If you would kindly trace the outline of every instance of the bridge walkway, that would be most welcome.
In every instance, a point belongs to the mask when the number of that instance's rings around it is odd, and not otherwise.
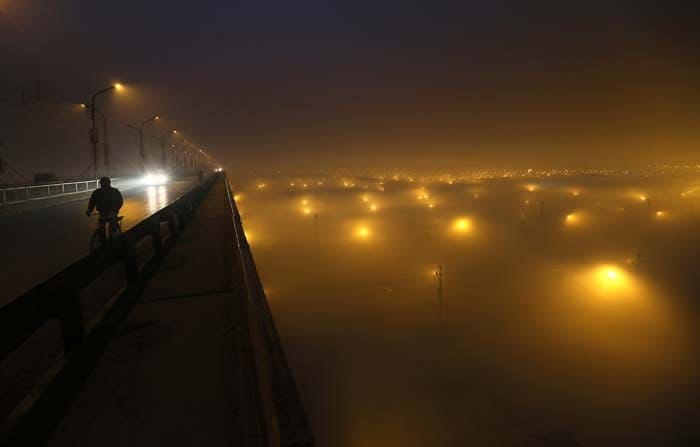
[[[239,258],[234,255],[235,239],[225,183],[219,180],[214,186],[144,292],[142,296],[110,341],[99,362],[65,416],[53,433],[49,446],[118,446],[161,445],[175,446],[260,445],[263,436],[256,415],[259,404],[254,393],[253,365],[242,304],[244,300]]]

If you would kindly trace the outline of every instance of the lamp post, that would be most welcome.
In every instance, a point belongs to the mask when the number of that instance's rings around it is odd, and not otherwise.
[[[85,109],[90,109],[92,113],[97,112],[101,116],[103,124],[103,134],[104,140],[103,144],[104,160],[104,165],[107,169],[107,175],[109,175],[110,161],[110,147],[108,142],[107,133],[107,122],[105,114],[99,109],[89,106],[84,103],[79,105]]]
[[[179,166],[179,161],[177,153],[177,145],[176,143],[171,145],[171,158],[172,170],[175,171]]]
[[[144,126],[150,122],[161,119],[158,115],[154,115],[140,123],[139,128],[139,136],[140,144],[139,153],[141,161],[141,165],[142,171],[145,171],[145,166],[146,162],[145,158],[145,149],[143,139],[143,130]]]
[[[176,129],[170,129],[165,132],[162,136],[161,141],[161,167],[164,171],[166,167],[166,148],[165,143],[166,137],[170,135],[174,135],[178,133]]]
[[[96,110],[95,107],[95,103],[97,96],[112,90],[122,90],[122,85],[118,83],[98,91],[94,93],[90,104],[91,120],[91,127],[89,131],[90,141],[92,149],[92,159],[91,163],[94,169],[94,177],[97,178],[97,145],[99,141],[99,136],[96,128],[95,115]]]

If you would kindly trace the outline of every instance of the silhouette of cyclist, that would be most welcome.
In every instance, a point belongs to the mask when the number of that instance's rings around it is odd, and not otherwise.
[[[111,179],[103,176],[100,180],[100,188],[95,190],[92,194],[88,204],[86,215],[91,216],[94,209],[96,208],[99,214],[98,225],[98,229],[104,231],[105,226],[108,221],[116,221],[118,217],[118,213],[123,204],[123,199],[121,194],[118,189],[111,187]]]

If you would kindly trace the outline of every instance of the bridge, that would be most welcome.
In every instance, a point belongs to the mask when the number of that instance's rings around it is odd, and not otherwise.
[[[160,191],[137,187],[125,191],[125,212],[128,217],[123,236],[104,250],[70,261],[66,267],[0,307],[0,408],[3,421],[0,431],[0,445],[65,445],[185,445],[313,446],[313,436],[284,354],[227,177],[223,174],[213,174],[201,184],[186,179]],[[74,201],[40,210],[4,216],[2,234],[24,223],[23,235],[32,234],[39,214],[52,223],[40,227],[49,233],[40,235],[25,262],[9,268],[9,275],[32,271],[16,289],[53,268],[36,262],[49,249],[61,262],[87,250],[75,242],[87,239],[86,225],[95,223],[85,218],[75,227],[75,219],[62,217],[83,212],[85,201]]]

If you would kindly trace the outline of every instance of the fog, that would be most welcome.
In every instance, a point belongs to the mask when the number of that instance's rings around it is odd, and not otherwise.
[[[700,395],[696,301],[700,212],[700,192],[694,175],[636,176],[632,175],[537,177],[483,179],[391,174],[384,177],[289,176],[234,178],[236,198],[281,336],[319,445],[330,446],[569,445],[567,439],[589,446],[686,445],[697,437],[697,399]],[[442,267],[442,297],[438,290],[438,268]],[[537,443],[560,439],[555,445]]]

